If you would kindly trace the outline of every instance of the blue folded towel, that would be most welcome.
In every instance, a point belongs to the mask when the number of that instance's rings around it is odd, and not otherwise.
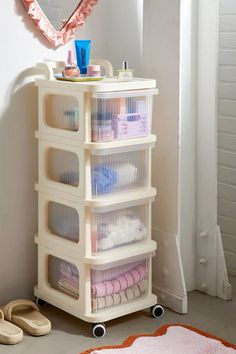
[[[106,164],[100,164],[93,168],[92,173],[92,190],[93,194],[98,195],[109,193],[111,193],[115,184],[117,183],[117,171],[113,169],[110,165]]]

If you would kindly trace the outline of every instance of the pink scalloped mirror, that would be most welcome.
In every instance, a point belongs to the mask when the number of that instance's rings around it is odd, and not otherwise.
[[[76,29],[84,25],[86,20],[87,16],[91,14],[93,6],[98,3],[98,0],[56,0],[52,1],[44,0],[22,0],[28,14],[32,19],[36,27],[40,30],[50,43],[57,47],[65,44],[75,36]]]

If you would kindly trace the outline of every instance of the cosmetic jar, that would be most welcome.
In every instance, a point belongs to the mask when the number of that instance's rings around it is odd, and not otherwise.
[[[87,68],[87,76],[100,76],[100,65],[88,65]]]

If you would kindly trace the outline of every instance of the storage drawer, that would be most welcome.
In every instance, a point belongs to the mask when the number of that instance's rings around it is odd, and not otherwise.
[[[121,152],[112,152],[108,150],[96,150],[91,153],[91,173],[92,195],[93,197],[97,197],[115,193],[121,193],[137,189],[146,187],[148,180],[148,158],[149,150],[142,147],[137,147],[135,150],[132,146],[125,149]]]
[[[83,198],[96,198],[103,197],[115,194],[138,190],[150,186],[150,173],[151,149],[154,143],[148,143],[119,147],[103,149],[85,149],[71,145],[67,145],[43,140],[39,140],[39,184],[71,194],[76,194]]]
[[[152,89],[150,90],[131,91],[123,92],[99,93],[93,95],[91,104],[92,108],[92,140],[96,142],[100,142],[125,139],[141,137],[149,135],[151,130],[151,123],[153,99],[153,95],[157,94],[158,90]]]
[[[149,89],[126,91],[120,91],[100,93],[77,92],[62,90],[54,88],[51,90],[47,88],[39,87],[39,131],[57,136],[89,142],[103,142],[142,137],[148,136],[151,132],[153,97],[158,93],[158,89]]]
[[[111,268],[107,267],[104,269],[91,269],[91,290],[92,312],[110,309],[111,307],[126,304],[144,296],[149,292],[150,273],[150,258],[140,260]]]

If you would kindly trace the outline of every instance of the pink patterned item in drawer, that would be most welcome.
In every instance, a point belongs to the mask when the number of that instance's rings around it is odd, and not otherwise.
[[[128,288],[132,286],[142,280],[147,276],[147,268],[145,263],[143,263],[138,266],[130,270],[111,280],[97,283],[93,285],[92,286],[91,291],[92,289],[92,295],[95,297],[100,297],[110,295],[112,295]]]

